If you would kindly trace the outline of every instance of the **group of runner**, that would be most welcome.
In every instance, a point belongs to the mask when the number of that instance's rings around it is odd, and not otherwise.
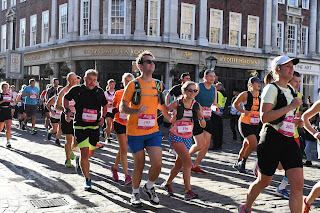
[[[125,176],[125,185],[132,184],[132,195],[130,201],[131,205],[135,207],[142,206],[140,195],[140,185],[145,164],[145,149],[148,154],[151,165],[149,169],[147,182],[142,188],[142,192],[147,195],[149,201],[154,205],[158,205],[160,201],[155,191],[154,184],[160,174],[162,165],[162,134],[159,130],[157,121],[159,110],[169,124],[169,137],[170,147],[177,153],[175,163],[167,179],[161,186],[170,196],[174,194],[171,184],[182,168],[185,188],[184,196],[186,200],[194,199],[199,196],[191,190],[191,172],[206,174],[199,166],[209,149],[213,128],[212,124],[213,114],[221,114],[217,101],[217,90],[215,86],[215,71],[209,69],[204,72],[203,83],[190,82],[190,74],[184,73],[181,77],[182,84],[174,87],[170,90],[168,96],[164,98],[165,85],[160,81],[151,77],[155,69],[155,58],[151,52],[145,51],[136,58],[136,63],[141,73],[140,77],[136,78],[130,73],[125,73],[122,77],[122,82],[125,88],[121,90],[115,91],[115,80],[109,79],[106,92],[98,86],[98,72],[91,69],[86,71],[84,78],[84,84],[80,84],[80,77],[73,73],[69,73],[67,77],[68,86],[60,87],[58,79],[53,79],[53,85],[42,95],[46,110],[46,126],[48,130],[48,141],[56,132],[56,144],[60,145],[59,139],[63,133],[66,137],[65,150],[66,156],[65,167],[72,167],[71,160],[76,159],[76,172],[85,177],[84,190],[91,190],[90,167],[89,159],[99,145],[100,127],[105,123],[106,141],[110,143],[110,131],[115,131],[119,144],[119,149],[114,165],[110,168],[114,180],[119,181],[117,166],[121,163]],[[278,188],[276,193],[289,198],[289,205],[292,212],[309,212],[312,201],[320,194],[320,187],[319,182],[306,199],[302,199],[303,179],[302,158],[297,137],[297,126],[304,126],[319,141],[320,135],[310,124],[309,119],[315,114],[320,112],[320,101],[316,102],[302,117],[299,108],[302,103],[301,94],[297,93],[301,80],[300,75],[293,70],[293,66],[300,61],[286,56],[278,56],[272,62],[272,69],[265,78],[265,88],[260,96],[261,80],[257,77],[251,77],[248,82],[248,91],[240,93],[233,103],[233,108],[241,113],[239,121],[239,130],[244,140],[237,162],[232,166],[242,173],[246,173],[245,165],[248,158],[253,151],[257,148],[258,159],[256,169],[257,179],[250,185],[246,203],[238,207],[241,213],[250,212],[254,201],[263,189],[269,185],[277,168],[285,170],[285,175],[282,182]],[[35,84],[35,80],[31,79],[28,86],[23,86],[20,92],[14,96],[7,83],[1,83],[0,106],[0,131],[6,126],[7,147],[11,148],[10,139],[12,119],[11,104],[17,103],[21,128],[25,130],[28,119],[32,119],[31,134],[36,134],[35,124],[39,91]],[[128,173],[127,146],[131,151],[134,161],[132,176]],[[291,186],[290,196],[285,188],[289,181]],[[75,156],[73,151],[80,148],[80,156]],[[197,153],[196,159],[193,163],[190,155]],[[171,95],[175,95],[175,100],[171,102]]]

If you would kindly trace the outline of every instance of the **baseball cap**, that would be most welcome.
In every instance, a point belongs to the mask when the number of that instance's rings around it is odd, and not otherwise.
[[[251,78],[250,77],[248,81],[248,85],[249,87],[252,83],[257,82],[263,82],[257,77],[252,77]]]
[[[297,58],[291,58],[287,56],[283,55],[285,56],[279,56],[273,59],[272,63],[271,64],[271,69],[272,71],[276,69],[275,68],[279,66],[287,63],[291,61],[293,62],[293,65],[295,65],[299,63],[299,59]]]

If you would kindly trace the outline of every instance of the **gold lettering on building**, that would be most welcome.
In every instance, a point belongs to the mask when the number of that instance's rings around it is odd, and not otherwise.
[[[187,59],[188,59],[192,56],[192,52],[186,51],[185,50],[183,57]]]
[[[24,59],[26,61],[32,61],[39,60],[40,59],[40,55],[33,55],[29,56],[25,56]]]
[[[223,56],[219,57],[219,62],[226,63],[238,64],[253,65],[260,65],[260,61],[256,59],[252,58],[236,57],[226,56]]]
[[[140,49],[133,49],[113,48],[96,48],[94,49],[84,49],[83,52],[86,55],[99,55],[103,54],[104,55],[108,54],[113,55],[117,54],[118,55],[130,55],[128,54],[134,55],[138,55],[144,51],[146,50]]]

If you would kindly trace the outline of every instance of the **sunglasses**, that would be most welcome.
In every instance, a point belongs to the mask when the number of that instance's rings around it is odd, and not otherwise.
[[[155,64],[155,61],[151,60],[146,60],[141,63],[153,64],[151,63]]]
[[[196,89],[192,90],[194,89],[185,89],[185,91],[197,93],[199,91]]]

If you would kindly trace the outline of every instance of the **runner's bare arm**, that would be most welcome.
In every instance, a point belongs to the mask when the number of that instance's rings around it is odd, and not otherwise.
[[[313,117],[316,114],[320,112],[320,100],[318,100],[302,115],[302,119],[304,124],[305,129],[311,134],[313,135],[318,132],[311,126],[309,119]]]
[[[16,97],[15,103],[16,102],[21,102],[21,93],[19,93]]]
[[[146,111],[148,107],[144,105],[143,105],[138,109],[134,109],[129,107],[129,102],[122,99],[120,103],[120,107],[119,108],[121,113],[130,114],[134,115],[139,114]]]
[[[244,110],[240,105],[240,104],[245,102],[247,100],[248,96],[248,94],[246,90],[245,92],[243,92],[240,94],[238,96],[235,100],[232,106],[238,111],[242,113],[246,113],[244,114],[248,115],[249,111]]]
[[[55,97],[54,96],[50,98],[46,104],[46,108],[51,112],[53,111],[50,106],[54,104],[55,101]]]
[[[65,89],[63,89],[63,91],[62,89],[58,95],[58,98],[55,104],[55,109],[59,110],[64,111],[64,109],[62,105],[62,102],[65,92],[64,93]]]
[[[162,113],[162,114],[170,123],[174,123],[176,121],[176,117],[177,111],[176,112],[177,105],[176,108],[174,103],[173,102],[174,109],[172,113],[172,116],[170,116],[168,112],[169,112],[168,107],[168,106],[164,104],[165,105],[160,105],[159,103],[158,109],[160,109]]]

